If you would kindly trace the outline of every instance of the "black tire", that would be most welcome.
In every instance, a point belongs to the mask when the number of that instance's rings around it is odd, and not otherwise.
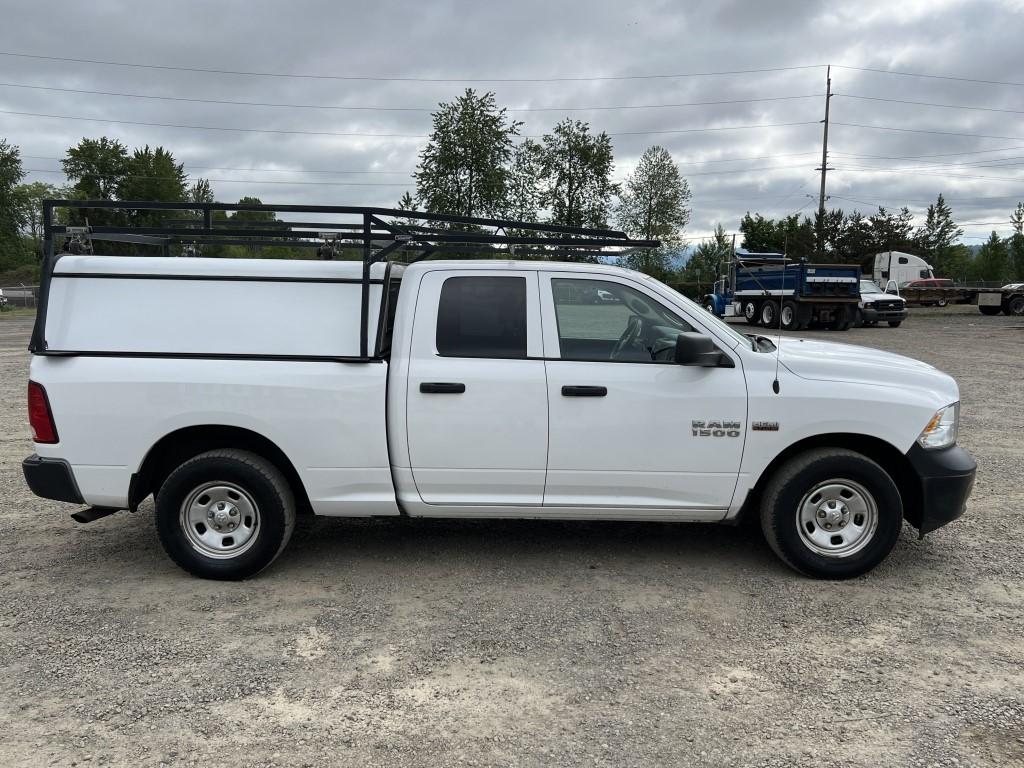
[[[936,306],[941,308],[947,306],[948,302],[948,300],[944,298],[941,298],[943,299],[939,299],[936,303]]]
[[[1024,315],[1024,297],[1020,296],[1015,296],[1008,301],[1006,305],[1007,309],[1007,314],[1011,316],[1020,316]]]
[[[779,323],[779,308],[778,303],[772,300],[765,300],[760,307],[759,317],[760,325],[767,328],[777,328]]]
[[[755,301],[747,301],[743,303],[742,308],[744,318],[748,324],[754,325],[758,325],[760,316],[760,307]]]
[[[893,549],[901,530],[903,514],[901,497],[893,480],[876,462],[854,451],[837,448],[812,449],[791,459],[778,469],[766,485],[761,504],[761,524],[767,541],[775,553],[794,570],[814,578],[843,579],[860,576],[878,565]],[[801,533],[801,509],[812,509],[820,501],[825,506],[835,501],[849,519],[834,531],[826,532],[816,521],[823,511],[814,512],[813,535],[830,540],[824,547],[835,547],[831,554],[823,554],[806,543],[813,533]],[[857,535],[855,503],[862,493],[871,499],[875,511],[861,514],[862,537],[853,541]],[[851,497],[836,496],[830,500],[828,488],[843,488],[854,493]],[[841,555],[843,543],[845,536],[849,552]],[[815,489],[825,485],[825,496]],[[843,497],[850,503],[844,507]]]
[[[717,315],[714,304],[712,301],[709,300],[704,303],[703,308],[709,313],[713,315]]]
[[[198,455],[181,464],[166,479],[156,495],[156,525],[159,538],[167,554],[182,568],[195,576],[221,580],[237,580],[253,576],[271,564],[284,548],[294,530],[296,513],[293,493],[286,479],[277,467],[259,455],[244,450],[220,449]],[[206,520],[193,523],[187,520],[186,504],[192,509],[208,509],[212,520],[218,503],[223,505],[216,512],[232,516],[224,518],[225,532],[216,532],[205,526]],[[216,548],[199,540],[206,534],[219,540],[228,550],[220,555],[204,553],[200,547]],[[210,498],[222,493],[223,502],[203,501],[204,494]],[[236,544],[236,539],[229,534],[237,530],[245,542]],[[237,554],[229,554],[232,548],[237,549]],[[195,494],[195,504],[188,503]]]
[[[801,314],[799,306],[795,302],[787,300],[782,305],[779,323],[782,330],[793,331],[799,330]]]
[[[852,312],[849,312],[845,306],[836,309],[834,318],[831,325],[831,329],[838,331],[845,331],[849,329],[853,321]]]
[[[896,321],[888,321],[888,323],[889,327],[894,328],[899,328],[902,323],[901,319]]]
[[[979,306],[979,309],[982,314],[988,316],[994,316],[999,314],[1002,308],[998,306]]]

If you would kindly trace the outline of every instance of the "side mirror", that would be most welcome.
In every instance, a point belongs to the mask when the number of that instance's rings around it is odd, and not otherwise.
[[[726,366],[731,367],[731,360],[718,349],[710,337],[699,333],[689,332],[682,332],[677,336],[676,341],[674,359],[677,364],[687,366],[712,367]]]

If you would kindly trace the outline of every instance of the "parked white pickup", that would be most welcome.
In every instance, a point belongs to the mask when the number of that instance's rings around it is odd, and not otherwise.
[[[213,578],[246,578],[270,564],[288,541],[297,510],[336,516],[492,517],[736,522],[743,513],[759,514],[770,545],[792,567],[814,576],[847,577],[868,571],[890,552],[905,518],[924,534],[962,515],[976,465],[956,444],[959,392],[952,378],[921,362],[870,349],[803,339],[744,336],[653,278],[610,266],[537,262],[459,261],[372,265],[368,322],[361,326],[362,263],[347,262],[64,256],[56,262],[41,333],[46,343],[32,359],[29,407],[38,453],[25,461],[25,475],[36,494],[105,509],[133,509],[154,493],[159,536],[172,559],[192,573]]]

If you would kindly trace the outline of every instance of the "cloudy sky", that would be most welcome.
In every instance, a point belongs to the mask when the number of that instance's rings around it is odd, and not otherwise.
[[[706,235],[719,221],[732,233],[746,210],[777,217],[817,206],[826,64],[833,64],[828,205],[845,209],[909,205],[917,214],[942,191],[972,244],[992,230],[1008,233],[1009,212],[1024,195],[1024,6],[1021,0],[974,2],[947,0],[827,3],[792,0],[729,0],[680,2],[387,0],[365,3],[323,0],[130,3],[7,2],[0,44],[0,135],[20,147],[31,178],[62,184],[59,157],[82,137],[112,136],[130,146],[163,145],[185,164],[190,176],[207,176],[221,202],[252,194],[267,202],[393,205],[407,188],[436,103],[455,98],[466,86],[490,91],[524,123],[523,134],[539,136],[567,115],[584,120],[613,137],[617,178],[625,178],[646,146],[659,143],[671,151],[694,191],[690,236]],[[150,65],[146,68],[32,56]]]

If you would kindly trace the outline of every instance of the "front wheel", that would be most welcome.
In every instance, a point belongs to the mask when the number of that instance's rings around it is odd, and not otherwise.
[[[891,328],[897,328],[901,326],[902,321],[889,321],[888,324]]]
[[[1007,314],[1011,316],[1019,316],[1024,315],[1024,297],[1017,296],[1011,299],[1007,304]]]
[[[766,540],[779,557],[795,570],[815,578],[842,579],[855,577],[872,569],[890,553],[899,535],[903,514],[901,497],[891,477],[875,461],[848,449],[812,449],[790,460],[779,469],[766,486],[761,505],[761,521]]]
[[[226,449],[210,451],[193,457],[176,468],[163,483],[156,496],[156,523],[159,539],[172,560],[191,574],[209,579],[236,580],[254,575],[269,565],[282,551],[290,538],[295,522],[295,505],[293,493],[286,479],[277,467],[259,455],[247,451]]]
[[[757,325],[759,321],[759,307],[754,301],[745,301],[742,306],[744,318],[748,324]]]
[[[711,300],[707,300],[704,304],[704,310],[713,315],[717,315],[714,304]]]

